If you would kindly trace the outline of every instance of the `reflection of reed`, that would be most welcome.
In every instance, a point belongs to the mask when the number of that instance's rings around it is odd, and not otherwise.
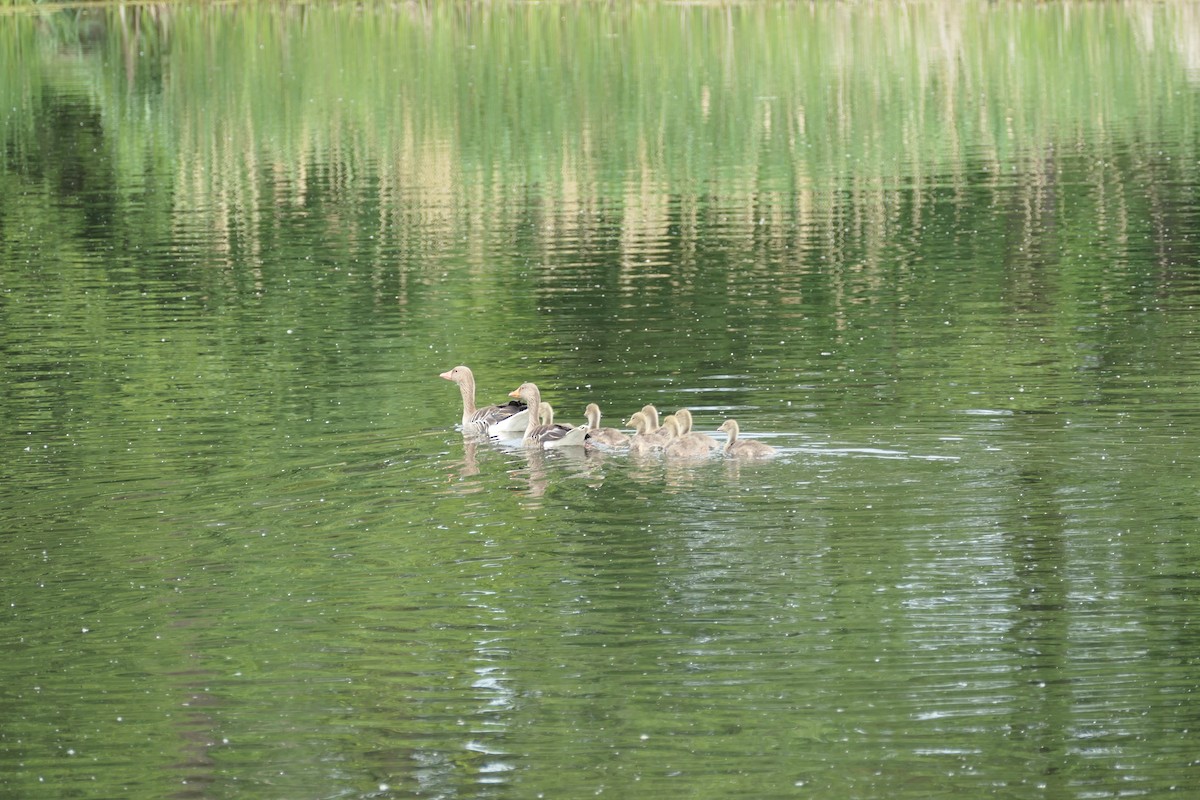
[[[296,231],[316,228],[328,254],[363,262],[337,271],[350,289],[361,279],[374,303],[412,306],[442,276],[447,252],[462,266],[454,313],[495,301],[497,286],[508,286],[513,254],[531,263],[533,291],[519,295],[535,307],[574,276],[560,271],[564,252],[613,264],[617,298],[597,300],[631,315],[650,301],[699,319],[708,304],[756,306],[785,321],[819,297],[838,336],[853,340],[853,306],[884,300],[911,305],[927,279],[924,231],[945,224],[946,206],[983,208],[1003,222],[990,231],[995,242],[1025,255],[1068,203],[1114,243],[1129,242],[1148,217],[1166,251],[1171,221],[1156,170],[1186,170],[1195,159],[1148,159],[1138,143],[1167,141],[1188,107],[1174,99],[1198,78],[1200,38],[1193,4],[1093,5],[1028,9],[936,3],[653,9],[628,15],[584,4],[568,10],[579,25],[561,26],[560,11],[531,6],[478,9],[468,17],[439,6],[406,5],[385,11],[387,26],[337,8],[255,5],[228,11],[169,5],[88,9],[101,43],[89,50],[127,64],[126,81],[107,83],[105,58],[81,59],[78,69],[94,72],[96,115],[121,127],[113,174],[148,197],[147,217],[165,219],[163,236],[189,260],[217,267],[206,290],[261,296],[272,287],[260,264]],[[1020,311],[1055,302],[1036,259],[1024,258],[1025,269],[1008,275]],[[613,27],[654,46],[615,58],[572,33]],[[1071,186],[1058,185],[1063,162],[1086,148],[1095,166]],[[538,64],[554,63],[571,53],[571,85],[551,83]],[[0,32],[0,39],[53,35],[15,24]],[[131,55],[158,53],[162,74],[137,67]],[[974,247],[983,219],[954,219]],[[24,85],[0,74],[0,98],[21,96]],[[0,52],[62,52],[0,40]],[[389,79],[346,82],[339,74],[389,75]],[[1109,30],[1108,47],[1095,47],[1094,30]],[[53,63],[38,66],[40,80],[51,81]],[[1133,170],[1110,166],[1131,159],[1145,162]],[[725,274],[704,273],[704,264],[721,264]],[[471,49],[470,60],[446,56]],[[174,166],[158,173],[150,160]]]
[[[618,205],[621,258],[627,271],[693,246],[694,214],[712,198],[736,199],[720,211],[748,233],[760,224],[772,234],[751,234],[750,247],[783,248],[802,240],[836,242],[848,222],[868,235],[862,260],[871,264],[894,235],[900,207],[886,201],[888,188],[931,180],[962,181],[969,162],[993,162],[999,176],[1058,135],[1102,119],[1139,126],[1161,124],[1158,93],[1174,92],[1171,83],[1142,85],[1137,74],[1197,74],[1200,53],[1195,10],[1189,3],[1038,9],[1028,12],[935,2],[915,9],[902,4],[714,9],[664,7],[616,21],[656,47],[643,59],[601,58],[569,33],[614,25],[611,8],[574,7],[571,14],[594,23],[563,29],[556,14],[536,7],[485,9],[467,19],[450,9],[403,6],[382,26],[336,9],[252,6],[227,14],[171,5],[89,10],[122,54],[160,51],[171,70],[154,96],[177,133],[175,212],[197,230],[214,231],[222,253],[264,247],[267,211],[281,218],[328,203],[328,237],[360,241],[372,236],[382,255],[393,247],[433,256],[465,240],[468,258],[482,274],[492,269],[489,257],[529,212],[539,217],[548,251],[594,227],[579,220]],[[576,102],[564,116],[559,94],[521,90],[546,81],[538,66],[571,52]],[[218,52],[230,75],[280,75],[305,87],[304,103],[285,103],[277,80],[228,81],[191,58]],[[858,195],[858,219],[839,219],[817,196]],[[529,29],[543,51],[499,73],[489,66],[528,46]],[[1133,50],[1119,58],[1088,40],[1097,25]],[[389,82],[333,80],[369,59]],[[155,75],[129,70],[126,91],[145,92]],[[458,101],[462,86],[472,86],[472,96],[513,100],[469,106]],[[156,136],[140,119],[129,119],[123,137]],[[1095,95],[1073,91],[1076,75],[1109,91]],[[525,193],[533,179],[547,204],[532,210]],[[1055,48],[1039,47],[1047,27],[1061,37]],[[478,55],[468,60],[446,58],[469,43]],[[685,53],[694,71],[666,69]],[[913,207],[903,225],[916,228],[924,211]],[[238,31],[251,24],[258,33],[249,46]],[[703,17],[711,26],[676,23]],[[538,166],[535,177],[512,173]],[[101,96],[116,109],[129,104]],[[416,87],[396,96],[394,86]]]

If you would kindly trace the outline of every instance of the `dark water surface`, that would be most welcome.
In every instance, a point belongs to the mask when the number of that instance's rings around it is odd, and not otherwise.
[[[1067,798],[1190,796],[1200,784],[1200,498],[1200,60],[1194,4],[931,4],[804,5],[129,6],[8,13],[0,35],[0,333],[0,795],[15,797],[612,797]],[[474,368],[485,403],[532,379],[566,422],[595,400],[615,426],[644,404],[690,409],[705,432],[730,416],[781,453],[765,463],[539,451],[459,435],[459,394],[437,374],[463,362]]]

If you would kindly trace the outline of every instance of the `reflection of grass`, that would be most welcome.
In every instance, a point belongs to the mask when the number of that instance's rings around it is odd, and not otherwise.
[[[663,234],[676,208],[702,208],[707,197],[744,198],[743,206],[724,211],[781,220],[797,213],[832,227],[830,198],[883,192],[932,180],[948,186],[964,186],[966,170],[984,165],[997,182],[1014,170],[1053,174],[1041,160],[1082,143],[1110,149],[1114,137],[1157,142],[1161,125],[1192,129],[1178,141],[1197,141],[1186,67],[1198,61],[1182,31],[1196,21],[1190,4],[994,5],[931,2],[926,4],[675,6],[389,4],[60,6],[12,14],[0,34],[0,56],[21,68],[0,74],[0,106],[42,102],[69,80],[69,94],[85,96],[104,128],[115,181],[138,183],[148,174],[172,174],[169,214],[209,218],[205,228],[253,242],[262,236],[266,208],[285,213],[315,202],[340,210],[328,220],[332,236],[356,237],[364,218],[399,229],[406,214],[432,215],[427,238],[411,245],[442,253],[467,230],[507,231],[506,209],[523,208],[531,186],[557,210],[548,224],[570,227],[572,219],[601,208],[622,218],[623,246],[640,250]],[[0,122],[5,141],[28,140],[37,108]],[[875,219],[854,222],[883,232],[894,209],[862,204]],[[70,77],[62,73],[62,54],[71,55]]]
[[[182,120],[193,147],[207,153],[215,140],[232,134],[284,164],[295,164],[307,152],[350,137],[374,155],[416,146],[449,154],[477,177],[520,163],[530,181],[558,182],[566,171],[620,182],[645,165],[668,183],[745,182],[751,175],[783,190],[811,182],[848,186],[858,177],[898,178],[920,170],[953,171],[967,155],[991,154],[1002,162],[1076,131],[1086,135],[1098,118],[1149,125],[1195,55],[1151,44],[1171,40],[1188,6],[1021,7],[936,3],[915,6],[883,3],[864,7],[634,6],[618,11],[589,4],[548,9],[537,6],[158,6],[66,10],[38,15],[37,35],[63,44],[95,38],[95,84],[107,84],[118,63],[141,84],[111,86],[116,104],[129,90],[164,94],[162,111]]]

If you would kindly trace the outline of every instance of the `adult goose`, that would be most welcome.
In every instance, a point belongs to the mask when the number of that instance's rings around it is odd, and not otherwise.
[[[718,430],[727,434],[727,441],[724,447],[724,454],[739,458],[760,458],[773,456],[778,451],[774,447],[758,441],[739,439],[739,425],[735,419],[730,418],[724,421]]]
[[[569,430],[573,430],[578,427],[588,427],[586,426],[572,426],[554,422],[555,410],[549,402],[542,401],[539,406],[539,420],[542,426],[552,426]],[[590,428],[586,433],[585,439],[590,440],[591,438]]]
[[[463,402],[462,429],[464,433],[487,433],[491,435],[524,430],[529,418],[526,402],[510,401],[506,403],[477,408],[475,401],[475,380],[472,372],[467,366],[459,365],[448,371],[441,373],[439,377],[456,383],[459,387]]]
[[[548,449],[583,445],[587,435],[587,425],[572,427],[556,423],[542,424],[535,415],[530,414],[523,438],[523,444],[528,447],[540,447]],[[526,404],[529,408],[542,409],[539,389],[534,383],[526,382],[510,393],[511,397],[517,398]]]
[[[588,440],[597,443],[613,447],[628,447],[632,438],[629,435],[615,428],[600,426],[601,412],[597,403],[589,403],[585,410],[585,416],[588,422]]]

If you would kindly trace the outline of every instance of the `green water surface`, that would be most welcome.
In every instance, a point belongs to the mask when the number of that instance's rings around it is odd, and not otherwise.
[[[1189,2],[194,4],[3,7],[0,28],[0,797],[384,798],[1070,798],[1194,796],[1200,779],[1200,38],[1200,10]],[[709,433],[728,417],[781,452],[765,463],[540,451],[460,435],[460,396],[438,373],[470,364],[489,404],[530,379],[570,423],[594,400],[615,426],[644,404],[690,409]]]

